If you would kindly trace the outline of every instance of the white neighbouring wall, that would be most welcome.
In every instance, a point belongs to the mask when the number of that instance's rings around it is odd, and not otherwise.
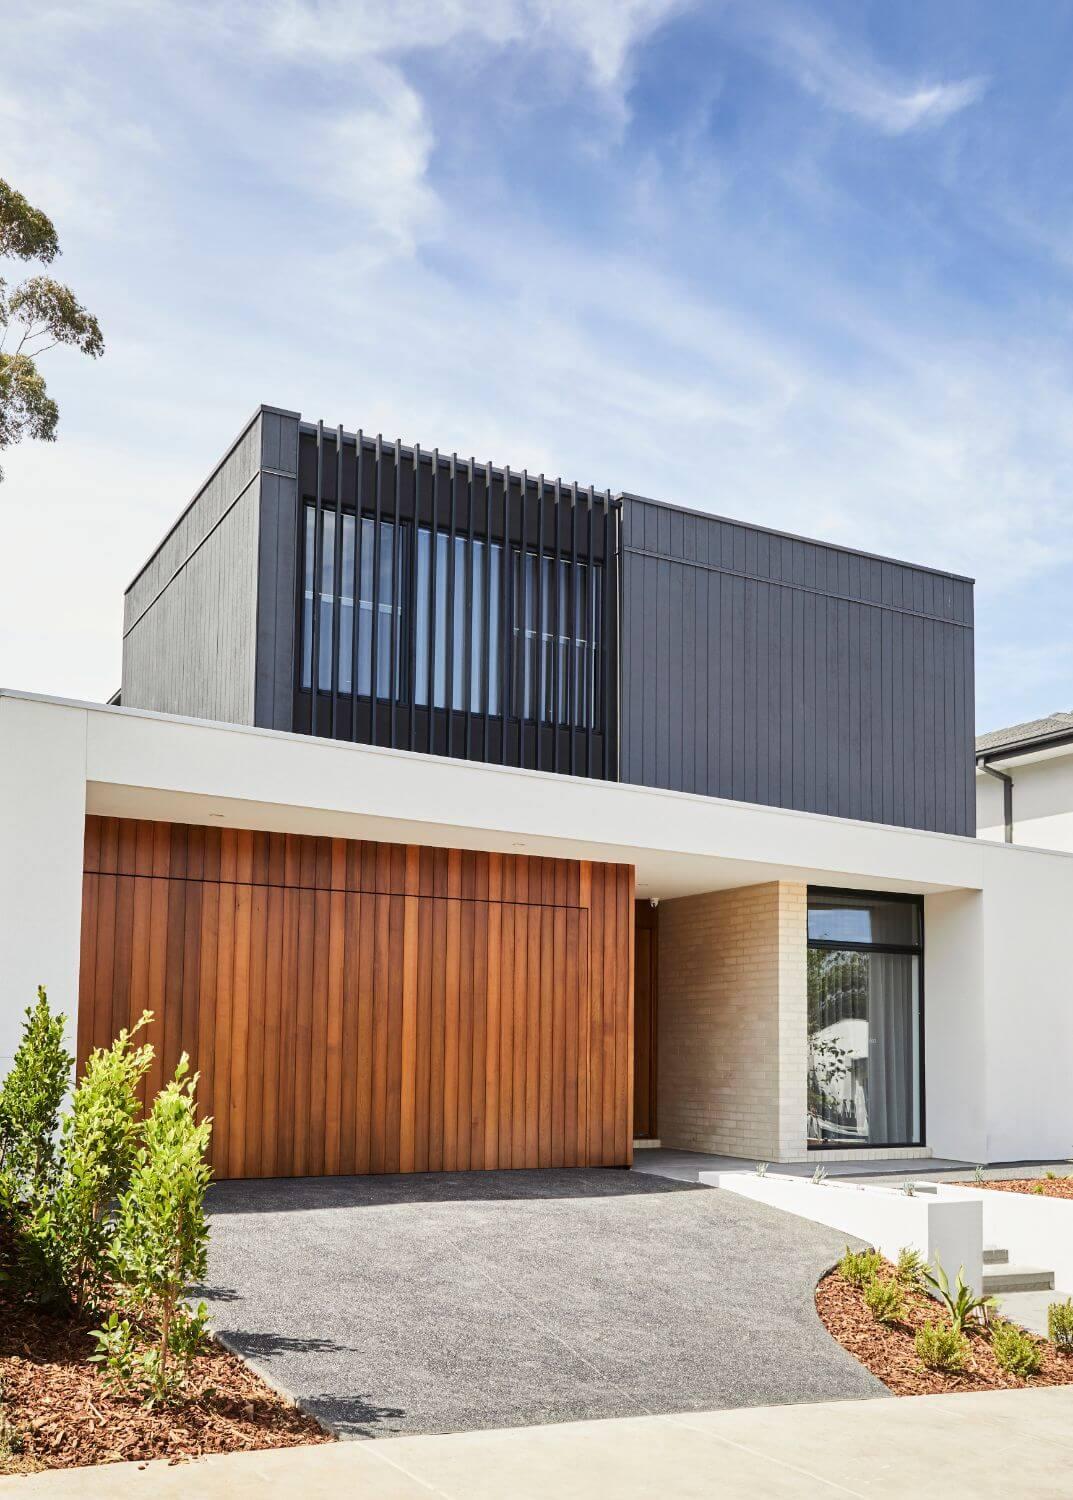
[[[996,767],[1013,778],[1013,802],[1014,844],[1073,853],[1073,745],[1027,757],[1012,757],[994,762]],[[1005,836],[1003,786],[997,779],[977,769],[976,780],[977,835],[982,840],[1003,842]]]
[[[971,1161],[1062,1158],[1073,1152],[1073,989],[1068,941],[1073,920],[1073,856],[677,793],[459,761],[0,691],[0,1070],[15,1048],[23,1011],[42,982],[57,1005],[73,1017],[77,1000],[84,812],[207,823],[215,818],[230,826],[625,862],[636,866],[640,895],[665,899],[774,882],[910,891],[925,894],[926,1137],[935,1154]]]

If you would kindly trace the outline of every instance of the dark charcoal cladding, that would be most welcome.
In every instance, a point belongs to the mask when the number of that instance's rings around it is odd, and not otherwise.
[[[636,783],[871,821],[971,835],[976,831],[973,777],[973,586],[969,580],[626,496],[623,500],[622,779]]]
[[[262,407],[126,592],[123,704],[450,756],[602,778],[945,832],[974,833],[972,581],[625,495],[615,496],[461,457],[303,422],[296,413]]]

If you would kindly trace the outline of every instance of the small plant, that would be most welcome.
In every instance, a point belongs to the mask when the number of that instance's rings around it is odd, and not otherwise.
[[[904,1317],[905,1305],[903,1291],[896,1280],[876,1276],[864,1288],[864,1302],[878,1323],[895,1324]]]
[[[818,1164],[813,1172],[811,1180],[814,1185],[822,1185],[825,1181],[828,1175],[827,1168],[821,1164]]]
[[[762,1161],[758,1161],[755,1166],[755,1172],[758,1178],[762,1178],[766,1176],[769,1164],[768,1162]]]
[[[157,1326],[155,1343],[137,1353],[134,1373],[147,1390],[150,1402],[170,1399],[182,1386],[190,1359],[204,1337],[206,1321],[204,1306],[191,1315],[183,1300],[187,1286],[205,1276],[208,1233],[203,1202],[212,1171],[205,1160],[211,1131],[211,1120],[196,1121],[196,1075],[190,1076],[187,1056],[183,1053],[172,1081],[160,1092],[145,1123],[143,1137],[127,1187],[119,1201],[112,1261],[117,1282],[125,1289],[135,1310]],[[125,1354],[124,1335],[117,1334],[116,1368]],[[107,1325],[100,1331],[107,1337],[111,1331]]]
[[[1027,1379],[1039,1373],[1043,1363],[1043,1351],[1035,1339],[1014,1324],[1006,1321],[999,1321],[994,1326],[991,1337],[992,1352],[999,1367],[1018,1378]]]
[[[1059,1174],[1049,1169],[1045,1171],[1045,1178],[1050,1181],[1056,1181],[1063,1180]]]
[[[981,1186],[985,1183],[984,1168],[982,1164],[977,1164],[974,1170],[974,1182],[976,1186]]]
[[[39,986],[36,1003],[26,1009],[21,1040],[0,1090],[0,1171],[8,1182],[4,1197],[14,1212],[22,1205],[35,1208],[45,1202],[56,1178],[59,1112],[69,1081],[73,1060],[64,1045],[66,1022],[64,1016],[51,1013],[45,989]]]
[[[968,1353],[968,1341],[960,1331],[934,1323],[927,1323],[916,1331],[915,1346],[918,1357],[926,1368],[943,1373],[955,1373],[963,1369]]]
[[[959,1334],[963,1332],[968,1321],[976,1315],[986,1325],[989,1312],[994,1305],[993,1299],[986,1296],[976,1296],[965,1284],[963,1267],[959,1269],[954,1289],[950,1288],[948,1276],[937,1258],[934,1273],[929,1266],[923,1269],[924,1280],[937,1294],[947,1309],[952,1329]]]
[[[916,1195],[916,1183],[910,1180],[906,1180],[902,1185],[902,1194],[908,1197],[912,1197]]]
[[[128,1185],[139,1134],[139,1086],[152,1061],[153,1049],[148,1044],[135,1047],[132,1038],[153,1018],[147,1010],[129,1033],[125,1028],[107,1050],[96,1049],[89,1058],[63,1123],[63,1164],[50,1215],[50,1228],[55,1240],[62,1280],[77,1312],[97,1301],[108,1273],[108,1256],[113,1232],[112,1203]]]
[[[97,1350],[90,1358],[91,1362],[100,1364],[103,1383],[107,1388],[120,1394],[128,1394],[135,1377],[138,1364],[138,1341],[129,1319],[121,1318],[114,1309],[109,1315],[103,1327],[92,1332],[91,1337],[97,1342]]]
[[[1045,1184],[1041,1181],[1036,1181],[1031,1186],[1029,1191],[1035,1195],[1043,1195],[1045,1192]]]
[[[25,1446],[23,1435],[11,1421],[7,1414],[4,1403],[4,1390],[0,1384],[0,1464],[18,1457],[24,1452]]]
[[[1048,1309],[1048,1336],[1059,1351],[1068,1354],[1073,1354],[1073,1298],[1068,1298],[1064,1301],[1052,1303]]]
[[[921,1255],[913,1247],[902,1247],[899,1252],[895,1273],[898,1283],[907,1290],[922,1287],[925,1266]]]
[[[853,1251],[847,1246],[837,1268],[840,1275],[850,1284],[862,1288],[876,1278],[882,1265],[882,1258],[878,1251],[871,1249]]]

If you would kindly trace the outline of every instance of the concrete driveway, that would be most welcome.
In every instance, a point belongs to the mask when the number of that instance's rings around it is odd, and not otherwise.
[[[345,1438],[432,1433],[766,1404],[880,1396],[884,1388],[829,1338],[813,1310],[815,1280],[841,1252],[845,1236],[729,1194],[638,1173],[595,1169],[221,1183],[212,1187],[209,1284],[204,1291],[220,1336],[264,1375]]]

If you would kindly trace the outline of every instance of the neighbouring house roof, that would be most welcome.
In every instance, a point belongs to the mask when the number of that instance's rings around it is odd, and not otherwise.
[[[1025,722],[986,733],[976,738],[976,751],[978,755],[993,754],[998,751],[1021,749],[1042,742],[1073,735],[1073,712],[1058,711],[1038,720]]]

